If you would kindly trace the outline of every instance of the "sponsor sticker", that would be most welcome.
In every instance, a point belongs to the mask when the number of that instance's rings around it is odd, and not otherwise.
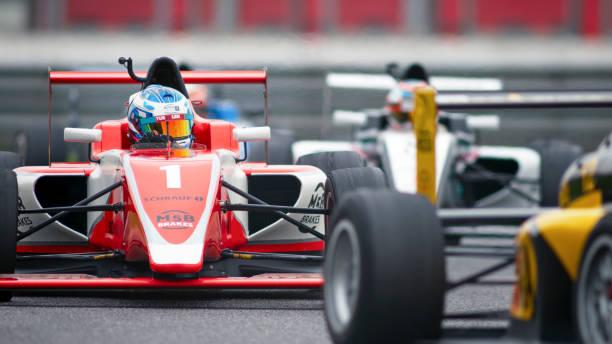
[[[176,210],[169,210],[159,213],[156,217],[157,229],[174,230],[192,229],[195,225],[195,218],[189,213],[184,211]]]
[[[167,105],[163,107],[165,112],[170,114],[177,113],[181,112],[181,109],[179,105]]]
[[[316,187],[312,194],[311,199],[308,205],[308,208],[322,209],[324,206],[324,185],[323,183],[319,183]]]
[[[29,229],[33,224],[33,222],[29,216],[27,215],[22,215],[18,217],[17,226],[19,231],[22,227],[26,227],[25,230]],[[18,210],[25,210],[25,207],[21,198],[22,197],[18,197]]]
[[[159,195],[157,196],[152,196],[144,197],[143,200],[145,202],[150,202],[171,201],[190,201],[201,202],[205,201],[203,196],[195,195]]]
[[[166,115],[161,115],[155,116],[155,120],[158,122],[166,121],[171,120],[177,120],[184,119],[184,115],[182,114],[164,114]]]
[[[309,203],[307,208],[319,209],[323,209],[324,207],[325,192],[325,188],[323,183],[319,183],[315,188],[313,192]],[[311,225],[316,225],[320,223],[321,215],[304,215],[300,220],[301,223]]]

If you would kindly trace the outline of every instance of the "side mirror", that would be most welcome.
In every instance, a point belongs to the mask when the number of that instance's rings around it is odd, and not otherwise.
[[[236,128],[233,129],[233,135],[235,140],[240,141],[269,141],[271,137],[270,131],[270,127],[266,126],[260,127]]]
[[[100,142],[102,138],[102,131],[99,129],[72,128],[64,128],[64,142],[72,142],[87,143]]]
[[[360,126],[364,125],[367,121],[367,114],[363,112],[351,111],[341,110],[337,110],[333,112],[333,123],[340,126]]]

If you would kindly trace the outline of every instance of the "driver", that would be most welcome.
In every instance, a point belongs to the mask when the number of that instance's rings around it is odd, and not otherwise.
[[[386,112],[390,114],[395,121],[397,123],[401,125],[410,122],[413,109],[414,96],[413,92],[416,86],[417,87],[425,84],[419,81],[401,81],[392,89],[391,89],[386,98],[386,104],[385,108]]]
[[[417,63],[408,66],[401,77],[397,71],[398,66],[394,63],[387,66],[388,73],[398,80],[396,86],[391,89],[386,98],[386,110],[398,124],[403,124],[411,121],[411,114],[413,110],[413,104],[414,100],[413,93],[415,88],[429,84],[429,77],[427,72],[422,65]]]
[[[152,142],[165,143],[170,142],[174,148],[190,148],[192,143],[192,129],[194,121],[194,112],[190,102],[183,94],[172,88],[154,84],[132,95],[129,100],[128,114],[129,138],[134,143],[141,143]]]

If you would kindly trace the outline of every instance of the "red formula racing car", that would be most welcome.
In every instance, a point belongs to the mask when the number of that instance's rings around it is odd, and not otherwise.
[[[296,165],[273,166],[265,163],[245,163],[246,141],[269,141],[269,127],[237,128],[232,123],[202,118],[194,113],[190,145],[179,147],[171,140],[133,142],[128,118],[103,121],[91,129],[65,128],[65,140],[90,144],[90,161],[79,163],[51,163],[47,166],[20,166],[16,154],[3,151],[0,156],[0,298],[9,301],[14,291],[29,290],[110,288],[115,289],[174,288],[319,288],[323,282],[320,271],[327,218],[336,198],[342,193],[360,186],[383,187],[387,184],[380,170],[366,166],[360,157],[350,152],[322,153],[305,157]],[[142,84],[142,89],[155,85],[171,88],[188,98],[184,83],[221,83],[262,84],[266,90],[266,71],[201,71],[179,72],[174,61],[168,58],[154,60],[147,74],[133,72],[131,59],[120,58],[120,63],[127,67],[127,72],[49,72],[50,86],[61,84]],[[177,115],[172,105],[163,115],[149,118],[153,126],[160,126]],[[185,106],[193,112],[192,103],[186,101]]]

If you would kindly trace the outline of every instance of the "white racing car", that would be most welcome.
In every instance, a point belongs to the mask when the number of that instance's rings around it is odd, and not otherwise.
[[[511,102],[502,91],[503,87],[501,80],[493,79],[433,77],[427,81],[437,90],[438,126],[436,138],[436,164],[437,202],[440,207],[524,207],[549,206],[557,203],[557,192],[563,171],[583,152],[579,146],[560,140],[540,140],[527,147],[491,146],[476,144],[475,133],[479,130],[498,130],[499,118],[495,115],[470,115],[445,111],[454,111],[472,108],[470,104],[479,103],[483,97],[492,101]],[[417,139],[411,123],[397,125],[387,109],[376,109],[356,111],[331,110],[331,90],[336,89],[391,90],[399,83],[392,75],[330,73],[326,79],[327,106],[335,126],[351,126],[355,128],[352,141],[323,141],[319,140],[297,141],[291,147],[294,160],[302,161],[311,159],[312,155],[335,155],[337,151],[356,151],[371,164],[382,168],[390,185],[402,192],[413,193],[417,191],[416,165]],[[415,79],[427,79],[426,74],[416,74]],[[534,93],[534,100],[547,95]]]

